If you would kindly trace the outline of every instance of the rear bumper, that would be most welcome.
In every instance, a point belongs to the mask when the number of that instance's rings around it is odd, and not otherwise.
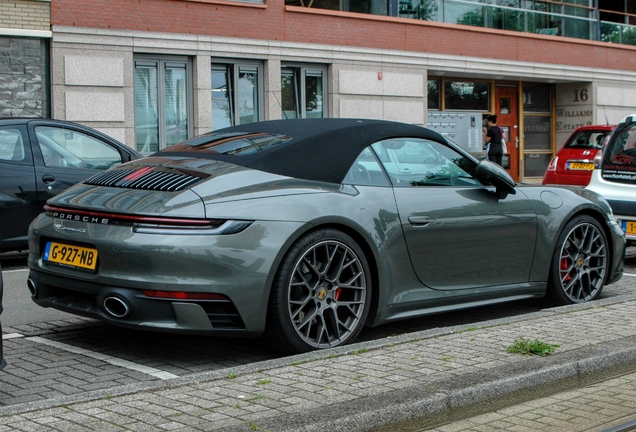
[[[106,285],[62,277],[31,269],[29,273],[29,283],[33,301],[40,306],[53,308],[78,315],[105,321],[117,326],[166,332],[194,334],[212,333],[216,334],[247,335],[244,323],[231,300],[194,300],[190,301],[152,298],[144,295],[142,290]]]
[[[30,278],[35,287],[33,301],[44,307],[51,307],[70,313],[102,320],[123,327],[193,334],[259,335],[264,331],[270,286],[280,256],[286,248],[284,243],[298,227],[299,223],[257,222],[239,233],[230,236],[189,234],[185,235],[162,235],[136,232],[129,227],[65,222],[63,231],[55,223],[54,219],[43,214],[35,220],[30,229],[29,259]],[[55,241],[98,250],[96,270],[92,271],[60,265],[44,260],[43,255],[47,241]],[[183,299],[180,293],[219,295],[228,300]],[[144,290],[174,293],[177,298],[162,298],[146,296]],[[127,313],[109,312],[109,302],[115,310],[129,309]]]

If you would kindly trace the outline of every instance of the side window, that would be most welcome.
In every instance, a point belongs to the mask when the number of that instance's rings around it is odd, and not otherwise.
[[[636,184],[636,123],[632,123],[623,127],[620,124],[612,136],[603,155],[603,159],[601,175],[604,180],[621,183]]]
[[[608,149],[609,154],[613,156],[618,155],[626,154],[632,156],[636,156],[636,125],[619,131],[615,136],[613,140]]]
[[[393,185],[399,187],[422,186],[468,186],[481,184],[474,177],[475,163],[449,147],[433,141],[415,138],[402,138],[379,141],[371,146],[387,172]]]
[[[634,155],[636,154],[636,128],[632,128],[627,132],[625,134],[625,138],[623,148],[624,151],[629,154]]]
[[[6,128],[0,128],[0,162],[25,165],[32,165],[32,161],[30,147],[25,137],[26,136],[24,131],[14,127],[8,127]]]
[[[63,128],[47,126],[40,126],[35,128],[37,140],[44,159],[45,167],[63,167],[105,170],[116,164],[122,163],[122,159],[118,150],[109,144],[84,133]]]
[[[376,158],[370,148],[365,148],[358,157],[343,180],[343,184],[381,186],[391,186],[386,176]]]

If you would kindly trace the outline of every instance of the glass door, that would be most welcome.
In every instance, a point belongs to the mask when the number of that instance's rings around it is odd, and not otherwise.
[[[503,160],[504,168],[506,168],[515,181],[519,181],[519,163],[518,108],[518,90],[517,86],[509,85],[495,85],[495,113],[497,116],[497,123],[502,129],[506,137],[505,141],[506,149]]]

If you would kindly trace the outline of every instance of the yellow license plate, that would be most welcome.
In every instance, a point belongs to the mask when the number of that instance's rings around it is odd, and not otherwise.
[[[50,262],[94,270],[96,267],[98,253],[96,249],[77,246],[53,242],[47,242],[44,252],[43,259],[48,262]]]
[[[567,168],[571,170],[587,170],[591,171],[594,167],[592,163],[591,163],[569,162]]]
[[[626,234],[635,235],[636,235],[636,221],[624,221],[624,225],[623,227],[625,231]]]

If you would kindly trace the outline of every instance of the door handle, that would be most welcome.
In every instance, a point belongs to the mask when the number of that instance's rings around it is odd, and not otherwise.
[[[55,181],[55,177],[53,175],[49,174],[44,174],[42,178],[42,181],[47,184],[53,183]]]
[[[432,223],[436,222],[436,219],[432,217],[426,216],[410,216],[408,219],[411,225],[416,226],[425,226]]]

